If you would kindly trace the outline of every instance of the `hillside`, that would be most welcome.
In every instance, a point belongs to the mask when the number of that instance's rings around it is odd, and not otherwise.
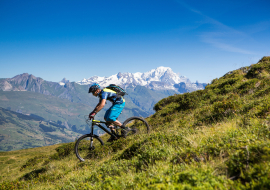
[[[64,144],[56,148],[51,146],[51,154],[39,153],[40,149],[36,149],[36,156],[29,155],[22,158],[24,164],[15,165],[14,156],[30,150],[22,150],[10,152],[6,155],[1,152],[0,156],[2,172],[0,188],[5,189],[131,189],[270,189],[270,124],[269,120],[270,98],[270,57],[264,57],[256,64],[230,72],[218,79],[213,80],[204,90],[178,95],[171,96],[160,101],[154,106],[156,113],[147,119],[152,129],[150,134],[133,136],[110,143],[106,143],[104,147],[96,147],[92,154],[89,162],[80,163],[73,152],[74,143]]]
[[[76,133],[62,125],[50,121],[46,121],[44,118],[34,115],[25,115],[1,108],[0,109],[0,151],[6,151],[24,149],[51,145],[66,142],[70,142],[74,141],[76,137],[80,136],[80,134]]]

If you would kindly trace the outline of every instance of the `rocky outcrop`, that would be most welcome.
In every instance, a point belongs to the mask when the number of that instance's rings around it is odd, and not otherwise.
[[[6,81],[3,81],[0,85],[1,85],[0,88],[1,90],[6,91],[11,91],[13,87],[12,86],[11,84]]]

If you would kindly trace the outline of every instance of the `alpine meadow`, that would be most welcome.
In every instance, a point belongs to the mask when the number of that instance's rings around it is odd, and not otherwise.
[[[219,189],[270,189],[270,57],[263,57],[258,63],[229,72],[219,79],[215,79],[202,90],[181,94],[176,94],[163,99],[154,105],[155,113],[146,119],[151,128],[150,134],[128,136],[102,146],[98,146],[91,152],[89,161],[79,162],[74,153],[74,142],[42,147],[6,152],[0,152],[0,189],[117,189]]]

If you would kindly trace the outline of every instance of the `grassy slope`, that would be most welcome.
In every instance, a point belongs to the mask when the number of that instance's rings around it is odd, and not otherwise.
[[[155,105],[156,113],[147,119],[152,128],[152,132],[148,135],[129,137],[101,147],[97,147],[93,153],[91,162],[79,163],[73,152],[73,143],[65,144],[57,148],[57,152],[51,156],[39,156],[38,149],[36,156],[27,161],[20,171],[16,170],[12,171],[15,177],[10,180],[1,173],[3,181],[0,188],[5,189],[17,188],[44,189],[146,189],[270,189],[270,125],[269,121],[270,95],[270,57],[264,57],[259,63],[246,68],[242,68],[215,80],[203,90],[185,94],[172,96],[162,100]],[[5,162],[5,168],[12,167],[12,163]],[[52,152],[55,147],[51,147]]]
[[[48,156],[53,154],[56,153],[55,148],[56,148],[62,145],[60,144],[57,145],[47,146],[35,148],[21,150],[6,152],[0,152],[0,167],[1,175],[0,177],[1,181],[4,180],[14,180],[18,178],[21,174],[20,170],[22,166],[23,165],[31,158],[35,157],[37,155],[41,156],[43,155]],[[0,188],[1,190],[1,185]]]

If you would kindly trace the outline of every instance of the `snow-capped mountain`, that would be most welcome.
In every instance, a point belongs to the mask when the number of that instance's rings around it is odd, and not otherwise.
[[[86,85],[94,83],[97,83],[104,87],[108,86],[110,84],[115,84],[120,86],[124,88],[130,87],[134,87],[138,85],[147,87],[148,88],[156,90],[174,90],[179,91],[179,88],[184,86],[190,90],[186,91],[192,91],[202,89],[204,89],[204,85],[200,85],[200,83],[191,83],[189,79],[183,76],[180,76],[173,72],[171,68],[167,67],[158,67],[147,72],[143,73],[138,72],[133,74],[134,73],[120,73],[113,75],[109,77],[104,77],[94,76],[87,79],[84,78],[82,81],[78,81],[77,83],[82,85]]]
[[[65,78],[64,78],[58,83],[63,86],[67,83],[70,82],[70,81]]]

